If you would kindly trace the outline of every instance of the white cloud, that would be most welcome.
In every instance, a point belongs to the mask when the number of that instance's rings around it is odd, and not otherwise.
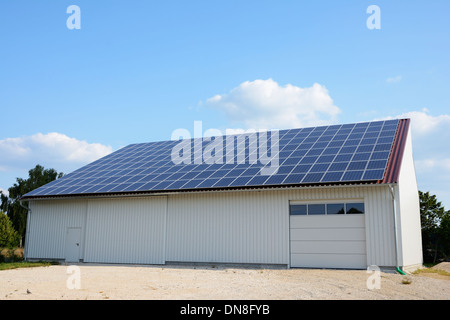
[[[401,81],[402,80],[402,76],[398,75],[400,76],[390,77],[392,78],[387,78],[386,81],[388,83],[397,83]]]
[[[337,122],[337,116],[341,111],[334,103],[326,88],[318,83],[314,83],[311,87],[303,88],[288,84],[282,87],[272,79],[264,80],[246,81],[226,94],[217,95],[208,99],[205,104],[209,107],[223,111],[230,120],[237,123],[241,123],[247,128],[258,130],[259,129],[278,129],[303,127],[329,124]]]
[[[450,158],[424,158],[426,159],[415,160],[415,168],[421,172],[424,172],[432,170],[439,170],[440,173],[446,172],[450,173]]]
[[[410,118],[411,120],[412,132],[417,135],[423,135],[435,132],[442,129],[447,129],[450,124],[450,115],[445,114],[436,116],[430,115],[428,109],[425,108],[420,111],[414,111],[408,112],[398,115],[394,117],[387,117],[383,119],[387,119]]]
[[[438,152],[434,152],[435,156],[420,158],[415,160],[415,165],[419,187],[419,190],[424,191],[429,191],[433,194],[437,195],[439,201],[440,201],[445,205],[447,209],[450,204],[450,194],[448,186],[448,182],[450,178],[450,158],[448,154],[441,156]],[[419,154],[423,156],[425,154]]]
[[[37,164],[41,164],[45,167],[50,166],[59,166],[65,168],[70,168],[74,165],[86,164],[106,155],[112,152],[112,148],[98,143],[90,143],[72,138],[60,133],[53,132],[46,134],[38,133],[33,135],[0,140],[0,168],[6,171],[12,168],[23,168],[24,166],[29,170]],[[62,169],[54,168],[60,171]]]

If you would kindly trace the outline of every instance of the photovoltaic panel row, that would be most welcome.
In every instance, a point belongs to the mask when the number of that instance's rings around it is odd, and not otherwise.
[[[199,149],[195,148],[200,142],[202,153],[211,141],[191,140],[191,164],[174,164],[171,157],[173,149],[180,141],[165,141],[130,145],[90,164],[30,193],[29,195],[55,195],[140,191],[146,191],[251,186],[279,185],[352,181],[379,180],[383,178],[396,132],[398,120],[286,130],[279,131],[279,150],[271,150],[270,134],[267,134],[269,152],[276,151],[273,155],[278,159],[277,173],[270,175],[262,175],[261,170],[264,166],[261,162],[251,163],[251,159],[259,159],[258,146],[260,133],[242,140],[242,136],[232,136],[236,147],[229,150],[224,149],[221,159],[222,163],[205,164],[207,163],[194,164],[194,158]],[[245,153],[244,163],[238,163],[237,157]],[[227,164],[227,159],[232,154],[234,161]],[[225,147],[227,137],[223,139]]]

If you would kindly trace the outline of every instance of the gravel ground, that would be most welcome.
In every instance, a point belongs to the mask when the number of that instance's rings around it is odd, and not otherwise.
[[[405,276],[391,272],[381,272],[380,288],[368,289],[367,282],[372,275],[363,270],[282,269],[268,269],[222,266],[184,266],[168,265],[162,266],[104,265],[81,264],[77,266],[80,273],[80,289],[69,289],[67,285],[75,285],[74,278],[75,274],[68,273],[68,266],[61,265],[0,271],[0,300],[10,299],[15,300],[88,300],[117,299],[138,300],[142,299],[155,300],[241,300],[346,299],[368,300],[375,299],[406,300],[417,299],[450,300],[450,277],[433,277],[422,275],[411,275]],[[402,283],[406,278],[410,284]]]

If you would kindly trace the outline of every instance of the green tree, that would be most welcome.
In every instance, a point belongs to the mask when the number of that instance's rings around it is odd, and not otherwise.
[[[0,208],[4,211],[6,211],[13,225],[14,229],[18,232],[23,243],[26,231],[27,211],[24,207],[22,207],[19,200],[22,196],[31,191],[54,180],[62,177],[64,173],[59,173],[54,169],[45,169],[40,165],[35,165],[37,166],[29,171],[28,179],[16,178],[16,183],[8,189],[9,197],[1,194],[1,204]]]
[[[450,252],[450,211],[446,211],[442,203],[438,201],[436,196],[432,195],[428,192],[423,192],[419,191],[420,207],[422,234],[422,239],[424,259],[425,262],[431,262],[435,263],[439,259],[445,259]]]
[[[440,239],[441,245],[443,251],[445,256],[448,257],[450,254],[450,211],[447,211],[447,214],[443,216],[443,217],[441,221],[440,226],[438,230],[438,238]]]
[[[19,237],[20,237],[18,233],[14,228],[11,221],[7,215],[1,210],[0,211],[0,249],[3,248],[10,248],[17,247],[19,244]]]

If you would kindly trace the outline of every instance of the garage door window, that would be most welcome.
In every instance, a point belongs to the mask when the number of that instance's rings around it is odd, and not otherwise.
[[[340,215],[349,214],[365,214],[364,203],[357,203],[327,203],[319,204],[321,203],[307,204],[290,204],[290,215],[331,215],[342,214]]]
[[[306,215],[307,213],[307,205],[290,205],[290,215]]]
[[[347,204],[347,209],[346,213],[349,214],[363,214],[364,212],[364,203],[350,203],[352,204]]]
[[[325,208],[325,204],[309,204],[308,207],[308,215],[325,215],[326,211]]]
[[[345,204],[343,203],[339,204],[327,204],[327,214],[345,214]]]

